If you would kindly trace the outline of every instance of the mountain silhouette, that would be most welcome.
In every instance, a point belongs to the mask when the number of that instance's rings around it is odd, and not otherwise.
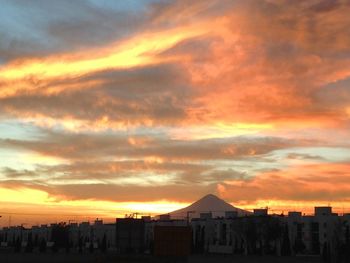
[[[190,205],[186,207],[169,213],[172,218],[177,218],[186,217],[188,212],[193,211],[190,216],[193,217],[198,217],[200,213],[212,212],[213,217],[224,216],[226,211],[237,211],[238,216],[243,216],[251,214],[251,212],[235,207],[214,195],[213,194],[209,194]]]

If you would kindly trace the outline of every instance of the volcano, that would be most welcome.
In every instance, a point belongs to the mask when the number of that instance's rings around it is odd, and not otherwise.
[[[226,211],[236,211],[238,214],[238,216],[243,216],[251,214],[251,212],[235,207],[214,195],[213,194],[209,194],[190,205],[186,207],[169,213],[172,218],[182,218],[186,217],[188,212],[191,212],[191,217],[199,217],[199,213],[205,213],[212,212],[213,217],[217,217],[224,216]]]

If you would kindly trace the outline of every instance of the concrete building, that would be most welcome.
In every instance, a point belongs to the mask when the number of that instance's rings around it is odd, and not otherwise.
[[[288,225],[292,254],[323,254],[325,249],[332,251],[338,246],[342,238],[344,229],[342,227],[342,217],[340,217],[336,214],[332,212],[332,207],[315,207],[315,211],[314,216],[302,216],[300,212],[291,212],[285,219]]]
[[[259,209],[254,209],[253,211],[253,215],[256,216],[267,216],[268,214],[268,209],[266,208],[261,209],[261,208]]]
[[[127,218],[117,218],[116,221],[116,244],[117,250],[121,253],[130,253],[134,254],[143,253],[145,249],[145,223],[143,219]]]
[[[350,214],[339,216],[332,212],[332,207],[315,207],[314,215],[303,216],[301,212],[295,211],[288,212],[288,216],[278,215],[269,215],[267,209],[256,209],[252,215],[239,216],[234,210],[223,213],[225,216],[214,218],[212,212],[198,213],[198,218],[175,220],[168,215],[160,217],[157,221],[147,216],[140,219],[132,218],[118,218],[115,224],[106,224],[101,220],[97,219],[93,224],[89,222],[61,224],[68,232],[69,245],[72,249],[86,251],[104,248],[122,253],[152,253],[155,248],[155,228],[160,227],[168,227],[169,231],[162,231],[161,240],[172,240],[165,235],[175,235],[176,231],[187,227],[191,227],[192,252],[199,253],[242,254],[309,255],[321,255],[325,254],[334,256],[340,253],[339,251],[345,247],[350,247]],[[48,248],[53,247],[55,240],[53,233],[53,229],[57,228],[58,224],[35,226],[29,229],[22,226],[5,227],[0,232],[1,247],[27,247],[31,241],[36,248],[43,239]],[[179,242],[174,239],[170,242]],[[161,251],[167,248],[162,247]]]

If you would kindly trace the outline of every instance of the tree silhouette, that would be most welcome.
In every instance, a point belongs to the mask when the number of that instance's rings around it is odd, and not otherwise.
[[[27,244],[25,251],[29,253],[31,253],[33,250],[33,242],[32,233],[29,233],[28,237]]]
[[[36,234],[34,240],[34,247],[37,247],[39,244],[39,239],[38,234]]]
[[[46,252],[46,249],[47,247],[45,238],[42,238],[40,241],[39,247],[39,251],[43,253],[44,252]]]
[[[291,254],[290,244],[289,233],[288,225],[286,224],[284,229],[283,236],[281,251],[282,256],[290,256]]]
[[[15,243],[14,246],[14,252],[17,253],[21,251],[21,241],[19,237],[17,237],[14,243]]]
[[[101,250],[102,252],[106,252],[107,246],[107,241],[106,234],[104,234],[101,245]]]
[[[79,253],[82,253],[83,251],[83,238],[81,237],[79,237],[78,245],[78,249]]]
[[[93,242],[90,242],[89,248],[89,252],[92,253],[93,253],[94,249],[93,244]]]

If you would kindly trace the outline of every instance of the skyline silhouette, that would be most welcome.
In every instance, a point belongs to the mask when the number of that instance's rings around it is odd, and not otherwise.
[[[225,214],[231,212],[238,213],[234,216],[250,216],[254,214],[254,210],[265,209],[269,215],[276,216],[287,216],[289,212],[299,212],[304,216],[314,216],[315,207],[332,207],[333,212],[341,216],[350,214],[350,211],[348,211],[343,208],[338,210],[331,206],[331,204],[324,205],[320,204],[307,208],[309,212],[305,213],[305,207],[294,208],[289,210],[280,211],[268,206],[256,207],[246,210],[239,208],[212,194],[208,194],[176,210],[153,212],[155,213],[132,210],[127,211],[118,209],[111,211],[111,215],[107,217],[102,214],[94,214],[88,215],[84,214],[79,211],[75,213],[67,214],[50,213],[34,213],[12,212],[0,211],[0,227],[15,227],[22,226],[30,229],[33,226],[56,224],[64,222],[67,223],[74,223],[93,222],[96,220],[102,220],[106,223],[114,223],[116,218],[124,218],[133,217],[140,218],[144,216],[149,217],[155,220],[159,220],[160,216],[166,216],[171,219],[176,220],[188,220],[199,217],[201,213],[210,213],[213,218],[218,218],[225,217]]]
[[[100,262],[118,262],[122,260],[129,262],[194,262],[198,260],[202,262],[222,262],[224,256],[226,260],[249,262],[255,258],[260,262],[287,262],[332,262],[347,263],[350,257],[349,251],[350,243],[350,214],[337,215],[330,206],[314,207],[314,215],[306,215],[299,211],[290,211],[286,214],[268,213],[268,208],[260,208],[250,212],[236,208],[212,194],[208,194],[185,208],[153,217],[136,213],[127,214],[123,217],[115,218],[114,222],[106,222],[98,217],[92,221],[79,222],[74,220],[31,226],[24,225],[5,227],[0,230],[0,259],[4,259],[8,262],[39,262],[55,255],[56,262],[85,262],[93,260]]]
[[[336,214],[350,213],[350,6],[347,0],[282,1],[270,0],[214,0],[186,1],[177,0],[75,1],[0,0],[0,216],[0,226],[27,224],[31,225],[72,220],[81,222],[101,218],[108,221],[132,213],[154,216],[180,210],[206,194],[213,194],[233,206],[248,211],[267,206],[273,215],[297,210],[310,216],[316,206],[331,206]]]

